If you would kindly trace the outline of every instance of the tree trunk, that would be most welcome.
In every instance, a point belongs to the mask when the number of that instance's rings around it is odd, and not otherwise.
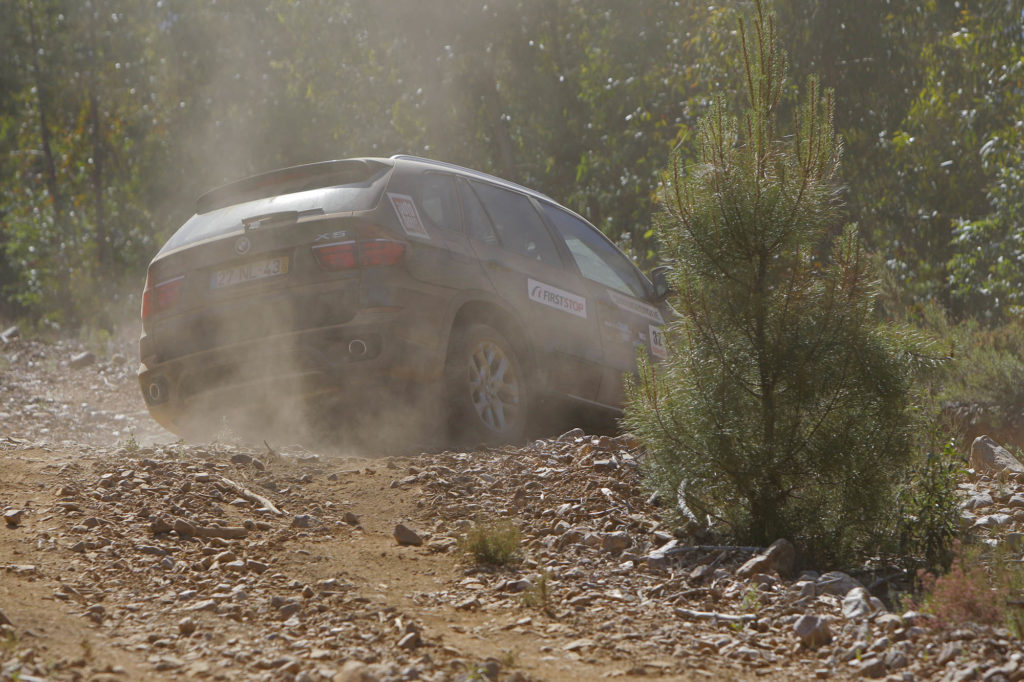
[[[90,86],[90,107],[89,122],[91,130],[92,154],[93,162],[90,175],[93,193],[96,227],[97,262],[99,269],[100,277],[108,273],[111,259],[111,247],[105,219],[104,202],[104,152],[98,98],[96,94],[95,79]]]
[[[28,28],[28,39],[32,60],[32,76],[35,89],[41,150],[44,159],[46,183],[54,211],[54,228],[50,234],[48,240],[55,262],[56,276],[59,302],[63,309],[65,322],[74,325],[74,308],[71,297],[70,274],[66,253],[68,233],[66,221],[67,215],[65,203],[58,179],[56,161],[53,153],[49,119],[48,99],[44,95],[46,88],[46,80],[43,76],[39,55],[39,32],[33,5],[27,5],[26,10],[26,24]]]

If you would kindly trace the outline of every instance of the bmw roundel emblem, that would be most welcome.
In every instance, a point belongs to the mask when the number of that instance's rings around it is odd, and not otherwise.
[[[251,245],[248,237],[242,236],[236,241],[235,246],[235,251],[239,254],[244,254],[249,251]]]

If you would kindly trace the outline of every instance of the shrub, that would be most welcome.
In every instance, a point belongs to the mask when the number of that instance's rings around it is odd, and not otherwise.
[[[546,569],[538,575],[536,581],[532,587],[522,595],[522,602],[525,607],[532,608],[536,608],[549,616],[553,616],[551,593],[551,573]]]
[[[842,145],[833,132],[833,95],[810,79],[790,137],[782,135],[777,121],[785,86],[785,56],[776,46],[774,20],[757,1],[752,35],[740,24],[749,107],[741,121],[728,115],[720,97],[699,127],[699,158],[691,165],[676,152],[661,189],[662,212],[656,227],[676,293],[671,300],[680,317],[668,326],[669,360],[657,369],[641,361],[640,379],[630,384],[625,425],[649,445],[648,482],[669,499],[679,496],[694,518],[745,544],[764,545],[785,536],[818,564],[837,564],[878,545],[879,529],[889,528],[899,489],[912,461],[911,383],[924,347],[906,328],[880,326],[873,317],[873,283],[867,257],[852,226],[840,230],[836,182]]]
[[[941,370],[930,374],[928,388],[943,411],[943,421],[948,433],[963,439],[962,445],[966,448],[977,435],[985,434],[1004,444],[1024,445],[1024,318],[1004,318],[996,324],[969,319],[954,322],[940,305],[933,303],[902,308],[898,301],[888,301],[882,308],[885,315],[908,322],[936,340],[936,346],[946,357]]]
[[[519,547],[522,536],[517,527],[509,520],[501,520],[493,522],[474,524],[460,539],[458,545],[463,554],[477,564],[503,566],[515,562],[518,558]]]
[[[965,622],[996,626],[1006,626],[1018,637],[1024,635],[1024,611],[1021,607],[1021,598],[1024,591],[1024,571],[1018,563],[997,554],[988,558],[986,563],[977,549],[965,549],[957,545],[956,560],[948,574],[939,575],[921,570],[918,575],[922,590],[922,597],[915,607],[935,616],[935,627],[954,627]]]
[[[929,571],[949,571],[954,556],[953,547],[959,530],[960,508],[957,492],[958,475],[964,470],[953,440],[949,440],[940,453],[930,453],[913,469],[908,483],[902,492],[897,522],[899,529],[899,553],[907,563],[925,566]]]
[[[947,402],[979,406],[985,409],[984,419],[990,427],[1006,432],[1017,426],[1024,411],[1024,319],[1011,319],[996,327],[986,327],[973,320],[964,321],[948,330],[948,342],[959,359],[944,375],[943,396]]]

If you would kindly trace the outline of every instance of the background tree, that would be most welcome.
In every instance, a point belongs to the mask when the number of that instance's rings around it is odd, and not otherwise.
[[[107,298],[117,290],[121,274],[151,252],[154,244],[146,205],[139,200],[150,124],[145,105],[149,82],[145,3],[138,3],[137,12],[119,12],[102,0],[85,3],[22,0],[8,7],[13,28],[9,101],[5,144],[13,145],[6,168],[10,175],[0,188],[3,199],[3,247],[12,282],[6,290],[16,304],[47,311],[54,317],[74,326],[89,315],[78,306],[91,298]]]
[[[157,244],[190,215],[195,197],[214,185],[269,168],[354,155],[420,154],[489,171],[538,188],[581,212],[646,265],[658,259],[651,219],[659,173],[673,148],[695,154],[697,121],[717,94],[731,97],[743,87],[733,34],[739,3],[537,0],[366,3],[353,0],[261,0],[208,3],[191,0],[12,0],[0,6],[0,244],[0,314],[94,321],[97,307],[112,306],[134,317],[138,285]],[[842,172],[845,214],[882,258],[905,306],[936,299],[958,316],[984,315],[991,324],[1015,315],[1018,196],[1013,194],[1020,157],[1022,13],[1019,0],[956,3],[870,0],[855,4],[773,0],[797,81],[814,71],[845,88],[836,101],[836,125],[851,152]],[[795,88],[787,86],[778,103],[784,118],[796,107]]]
[[[960,15],[957,30],[934,44],[933,81],[920,94],[908,122],[908,133],[925,138],[903,146],[897,159],[913,158],[921,168],[922,146],[934,144],[945,158],[940,163],[950,180],[923,193],[922,199],[946,208],[938,216],[946,230],[945,258],[949,304],[955,315],[976,314],[993,322],[1024,314],[1024,20],[1024,8],[1018,3],[985,3]],[[954,201],[939,204],[936,194],[945,190]],[[949,185],[954,185],[967,196],[959,197]]]
[[[674,155],[662,189],[663,212],[657,230],[678,294],[672,299],[681,317],[669,327],[670,357],[663,368],[646,367],[640,383],[632,387],[626,424],[650,446],[650,479],[670,500],[682,489],[681,499],[694,514],[742,543],[764,545],[782,536],[791,539],[821,565],[845,561],[870,547],[894,502],[911,458],[909,403],[912,372],[906,340],[873,320],[869,262],[853,227],[832,240],[841,217],[836,187],[841,147],[833,128],[834,95],[809,79],[791,131],[783,129],[780,107],[786,87],[784,53],[777,47],[774,19],[757,4],[749,33],[739,24],[748,109],[740,120],[728,115],[724,98],[719,97],[699,125],[699,158]]]

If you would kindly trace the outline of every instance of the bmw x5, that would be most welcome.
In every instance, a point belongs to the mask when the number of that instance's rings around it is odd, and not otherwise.
[[[329,161],[273,171],[216,188],[198,199],[194,215],[172,235],[150,264],[143,293],[140,386],[151,415],[171,431],[191,438],[201,425],[247,407],[259,397],[348,397],[341,419],[372,409],[364,397],[427,387],[436,390],[455,435],[485,441],[513,441],[523,436],[532,418],[552,405],[573,405],[596,414],[615,414],[623,406],[623,374],[634,372],[638,346],[656,359],[666,354],[661,329],[666,317],[663,280],[656,287],[610,240],[580,216],[541,193],[483,173],[445,163],[407,156]]]

